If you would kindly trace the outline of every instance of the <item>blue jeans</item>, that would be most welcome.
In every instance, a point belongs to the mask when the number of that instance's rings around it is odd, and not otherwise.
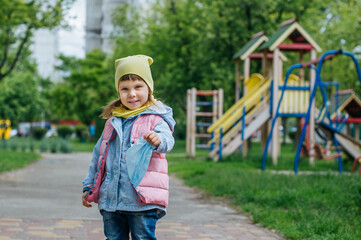
[[[104,210],[100,210],[101,215],[103,216],[104,228],[104,233],[107,239],[108,240],[129,240],[129,233],[131,233],[132,240],[156,240],[155,233],[156,223],[159,218],[156,209],[151,210],[139,212],[130,212],[124,211],[108,212]]]

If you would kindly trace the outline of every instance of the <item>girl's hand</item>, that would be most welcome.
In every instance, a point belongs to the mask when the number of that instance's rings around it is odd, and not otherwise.
[[[82,196],[82,202],[83,206],[87,207],[88,208],[93,206],[84,198],[85,196],[88,192],[89,191],[85,191]]]
[[[156,147],[160,145],[161,144],[161,140],[156,132],[152,131],[150,131],[146,133],[143,137],[145,140],[154,146],[156,146]]]

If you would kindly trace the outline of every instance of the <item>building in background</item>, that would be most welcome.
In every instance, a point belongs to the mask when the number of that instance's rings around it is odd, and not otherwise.
[[[140,0],[87,0],[86,5],[86,52],[92,51],[94,48],[98,48],[107,53],[112,52],[112,47],[114,44],[113,40],[111,39],[111,35],[114,31],[114,27],[112,23],[111,18],[112,13],[115,8],[124,4],[128,2],[128,3],[138,7],[140,4]]]
[[[36,61],[38,73],[43,77],[48,78],[54,82],[59,82],[62,78],[60,73],[55,68],[58,63],[58,57],[61,53],[67,56],[73,56],[79,58],[84,58],[85,54],[85,4],[86,0],[76,0],[65,17],[66,22],[71,26],[67,29],[55,28],[51,30],[45,29],[40,29],[35,31],[32,38],[32,46],[31,44],[32,58]]]
[[[58,30],[55,29],[51,30],[44,29],[40,29],[35,31],[33,37],[33,44],[31,45],[32,57],[37,63],[37,69],[40,76],[44,78],[50,78],[51,81],[56,82],[60,81],[60,77],[59,73],[55,68],[57,61],[57,57],[59,54],[59,43]]]
[[[111,20],[111,16],[114,9],[119,6],[128,3],[134,6],[146,8],[151,0],[76,0],[65,19],[71,27],[71,29],[56,29],[50,30],[42,29],[35,31],[33,38],[33,43],[31,47],[32,53],[32,57],[36,62],[38,66],[38,71],[41,76],[45,78],[49,77],[51,81],[56,82],[61,81],[61,74],[55,68],[58,62],[57,57],[61,53],[67,56],[74,56],[78,58],[85,58],[85,53],[99,47],[103,52],[111,53],[114,44],[111,36],[114,31],[114,27]]]

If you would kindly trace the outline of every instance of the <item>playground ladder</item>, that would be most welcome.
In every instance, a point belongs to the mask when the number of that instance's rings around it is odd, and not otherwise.
[[[187,125],[186,148],[186,152],[188,157],[194,157],[196,152],[196,148],[209,148],[208,144],[197,144],[197,139],[210,139],[212,135],[208,133],[204,130],[217,121],[221,117],[223,113],[223,89],[207,91],[203,91],[192,88],[187,91]],[[201,96],[206,96],[202,98],[210,98],[211,96],[211,101],[198,101],[197,98]],[[212,111],[209,111],[209,107],[212,107]],[[203,121],[207,118],[210,118],[205,121]],[[208,108],[208,112],[206,109]]]

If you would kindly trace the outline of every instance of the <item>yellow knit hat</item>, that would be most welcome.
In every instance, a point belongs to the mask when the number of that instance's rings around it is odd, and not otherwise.
[[[123,58],[122,58],[115,60],[115,87],[118,93],[118,91],[119,81],[122,76],[129,74],[135,74],[141,77],[146,83],[150,89],[153,94],[153,81],[151,73],[150,66],[153,62],[153,60],[151,57],[144,55],[133,55],[135,56],[130,56]]]

